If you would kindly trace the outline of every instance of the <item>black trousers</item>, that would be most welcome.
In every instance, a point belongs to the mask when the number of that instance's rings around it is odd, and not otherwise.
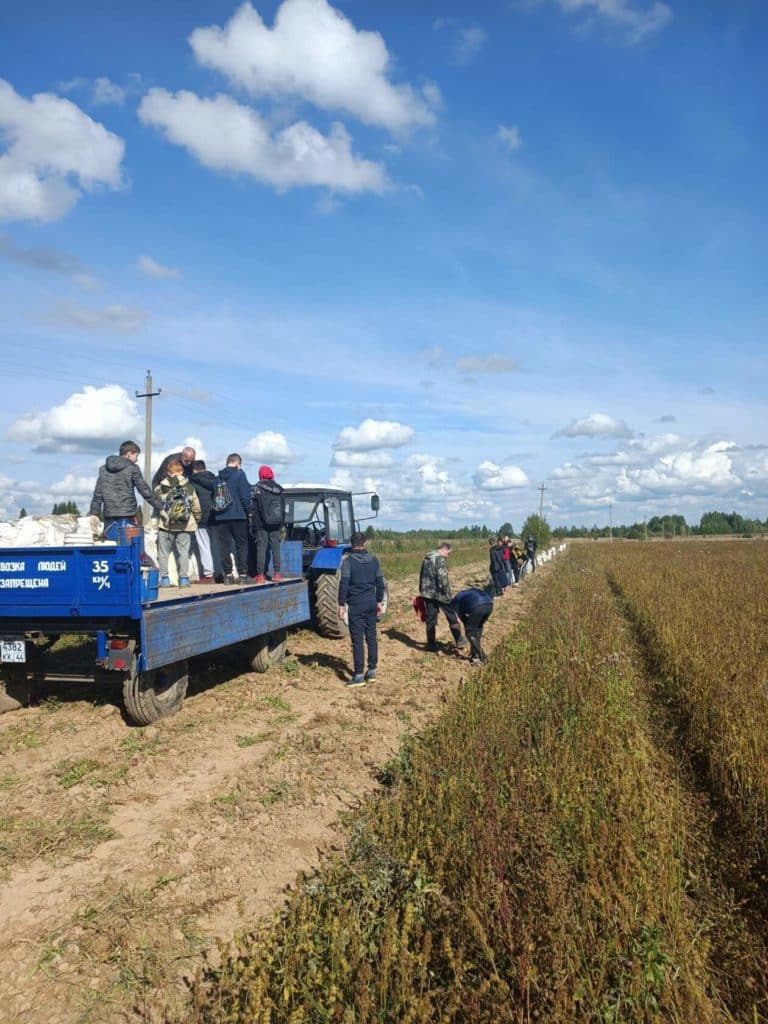
[[[493,605],[480,605],[463,617],[466,635],[470,643],[472,656],[483,661],[487,659],[482,647],[482,636],[483,628],[493,609]]]
[[[256,552],[256,573],[265,574],[267,567],[268,549],[272,553],[272,573],[280,572],[281,568],[280,535],[282,529],[278,527],[273,529],[259,528],[255,530]]]
[[[370,601],[357,603],[352,601],[348,605],[348,622],[352,645],[354,674],[362,674],[365,667],[365,648],[367,644],[368,662],[368,671],[375,670],[377,666],[378,656],[377,631],[376,627],[377,611],[375,599],[371,605]]]
[[[436,628],[439,612],[441,608],[448,622],[454,641],[458,642],[462,640],[462,632],[458,616],[454,609],[448,605],[431,598],[424,598],[426,609],[426,622],[427,644],[432,647],[436,642]]]
[[[491,572],[492,579],[495,587],[496,596],[500,596],[508,584],[506,572],[501,569],[493,569]]]
[[[243,576],[247,575],[248,565],[248,537],[247,522],[243,520],[226,520],[216,524],[219,545],[219,574],[226,575],[232,573],[231,562],[231,557],[234,552],[236,569],[234,574]]]

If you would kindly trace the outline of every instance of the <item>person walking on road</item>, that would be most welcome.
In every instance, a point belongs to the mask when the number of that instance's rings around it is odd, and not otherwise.
[[[536,555],[537,545],[536,539],[531,535],[529,535],[525,542],[524,550],[527,561],[531,568],[531,571],[535,572],[537,567]]]
[[[476,588],[468,588],[457,593],[453,599],[452,606],[464,624],[466,636],[471,646],[471,664],[476,665],[485,663],[487,659],[482,647],[482,635],[484,624],[490,616],[493,610],[493,599],[487,590]]]
[[[377,558],[366,551],[366,536],[361,532],[354,532],[351,538],[351,550],[342,561],[339,591],[339,616],[342,621],[347,614],[353,654],[354,674],[346,684],[347,687],[360,687],[375,679],[378,659],[377,629],[376,624],[384,596],[384,581]],[[364,674],[366,645],[368,667]]]
[[[451,606],[452,594],[449,580],[447,559],[452,549],[451,543],[443,540],[436,549],[428,553],[423,560],[420,572],[419,593],[424,600],[426,608],[426,650],[433,652],[437,652],[436,629],[438,616],[441,608],[447,620],[457,648],[467,647],[467,640],[462,634],[460,623],[457,614]]]

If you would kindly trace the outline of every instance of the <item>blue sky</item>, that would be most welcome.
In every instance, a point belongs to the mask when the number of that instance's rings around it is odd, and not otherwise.
[[[242,450],[252,471],[269,461],[283,481],[322,480],[381,492],[383,526],[520,523],[537,506],[540,483],[552,523],[581,523],[631,521],[670,510],[694,520],[710,507],[768,517],[766,210],[766,54],[768,9],[760,0],[527,0],[468,4],[306,0],[111,5],[41,0],[0,13],[0,362],[7,387],[0,415],[0,515],[49,510],[52,502],[72,497],[86,505],[99,463],[126,436],[143,442],[143,404],[134,400],[149,367],[163,392],[154,407],[154,459],[191,438],[215,469],[229,450]]]

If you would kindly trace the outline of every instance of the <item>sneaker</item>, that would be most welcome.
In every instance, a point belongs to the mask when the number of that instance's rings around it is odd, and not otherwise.
[[[425,647],[426,652],[435,653],[439,650],[437,643],[430,644],[429,642]]]
[[[274,573],[272,577],[273,582],[279,582],[283,580],[283,577],[281,573]]]
[[[239,575],[237,582],[241,585],[245,584],[249,584],[252,582],[250,577],[247,575]]]
[[[159,585],[161,587],[171,587],[171,582],[169,576],[164,576],[160,578]]]
[[[198,582],[200,584],[213,584],[215,581],[215,577],[211,575],[209,576],[200,576]]]
[[[469,642],[464,636],[462,638],[456,641],[456,645],[457,649],[461,649],[465,648],[469,646]]]
[[[346,688],[362,687],[366,685],[366,681],[365,677],[361,674],[355,674],[352,678],[345,683]]]
[[[477,657],[472,657],[470,660],[470,664],[476,666],[478,666],[484,664],[483,660]]]
[[[253,577],[253,581],[257,584],[262,584],[266,582],[266,578],[265,575],[260,573]]]
[[[376,669],[369,669],[365,674],[365,681],[374,681],[376,678]]]
[[[190,587],[190,582],[188,576],[181,576],[179,579],[179,587]]]
[[[236,578],[232,574],[228,574],[224,576],[222,583],[226,585],[233,585],[237,583]]]

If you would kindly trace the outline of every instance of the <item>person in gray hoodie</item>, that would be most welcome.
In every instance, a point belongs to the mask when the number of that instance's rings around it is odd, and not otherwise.
[[[140,448],[134,441],[125,441],[120,447],[118,455],[109,456],[100,470],[88,513],[92,516],[103,516],[104,527],[103,532],[105,537],[116,540],[116,528],[127,521],[135,524],[138,513],[138,505],[135,494],[135,490],[159,513],[162,508],[162,502],[147,484],[137,464]]]

